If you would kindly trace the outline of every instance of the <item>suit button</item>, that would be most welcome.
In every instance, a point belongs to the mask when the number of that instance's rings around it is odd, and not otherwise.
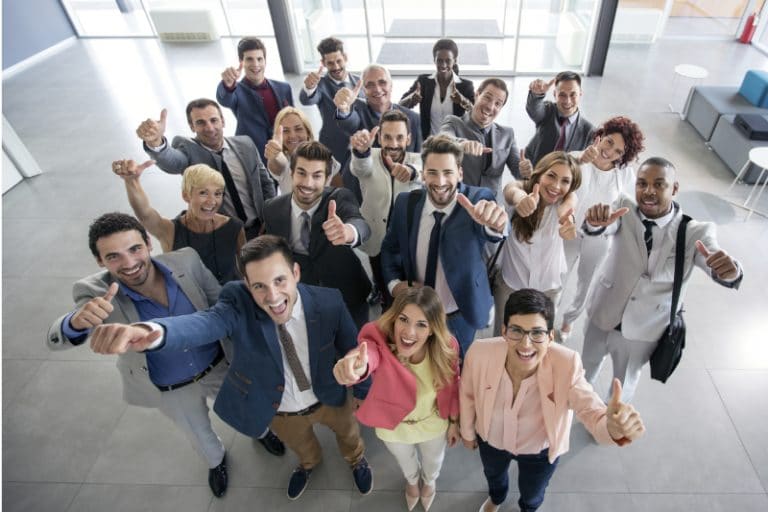
[[[274,403],[272,405],[273,409],[277,410],[278,409],[280,404],[276,402],[272,402]]]
[[[278,385],[276,388],[278,392],[283,392],[284,390],[284,386],[282,385]]]

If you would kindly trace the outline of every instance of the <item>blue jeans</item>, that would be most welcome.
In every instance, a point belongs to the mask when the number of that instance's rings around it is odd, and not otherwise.
[[[464,318],[461,313],[457,312],[456,313],[449,315],[447,319],[447,326],[449,330],[458,341],[460,348],[460,355],[462,362],[466,353],[466,352],[473,341],[476,331],[475,327],[471,326]]]
[[[479,450],[484,472],[488,483],[490,500],[496,505],[503,503],[506,498],[509,487],[508,469],[513,459],[517,461],[519,470],[518,485],[520,496],[518,504],[522,512],[531,512],[537,510],[543,502],[546,488],[556,468],[559,457],[551,465],[548,460],[548,448],[535,455],[525,454],[515,455],[505,450],[500,450],[490,445],[478,436]]]

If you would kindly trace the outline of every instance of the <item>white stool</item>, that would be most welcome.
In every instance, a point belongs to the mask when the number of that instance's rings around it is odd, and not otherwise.
[[[681,77],[693,81],[692,86],[700,85],[704,79],[708,76],[708,71],[704,68],[696,65],[688,64],[680,64],[675,66],[674,71],[674,75],[672,89],[672,102],[675,102],[677,95],[677,90],[680,83]],[[669,104],[669,108],[671,112],[676,113],[684,120],[685,109],[687,100],[683,100],[683,108],[679,111],[675,110],[672,103]]]
[[[768,147],[758,147],[750,150],[748,160],[736,176],[725,193],[729,193],[736,183],[741,181],[752,163],[761,169],[759,176],[753,185],[749,194],[742,204],[729,200],[732,204],[750,211],[745,220],[749,219],[753,213],[768,217],[768,214],[760,211],[755,208],[759,202],[759,200],[768,182]],[[759,185],[760,189],[753,201],[752,199]]]

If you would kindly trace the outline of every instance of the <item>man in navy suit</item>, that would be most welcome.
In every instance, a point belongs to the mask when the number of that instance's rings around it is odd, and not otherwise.
[[[333,37],[329,37],[320,41],[317,47],[321,57],[320,70],[311,72],[304,78],[304,86],[300,92],[299,99],[302,105],[317,105],[322,119],[323,124],[319,134],[319,141],[331,150],[335,159],[343,166],[349,156],[349,137],[340,131],[336,123],[336,107],[334,100],[336,93],[343,87],[354,88],[360,81],[360,76],[347,72],[347,62],[348,58],[342,41]],[[327,74],[321,75],[323,66],[327,69]],[[359,90],[358,96],[364,100],[364,94]]]
[[[247,37],[240,40],[238,48],[239,67],[228,67],[222,73],[222,79],[217,88],[216,97],[220,104],[231,109],[237,119],[236,135],[249,135],[260,152],[262,161],[267,161],[264,153],[267,142],[272,138],[275,116],[284,107],[293,105],[293,94],[289,83],[265,78],[266,60],[266,48],[261,40],[253,37]],[[238,82],[242,71],[246,72],[244,78]]]
[[[293,471],[288,488],[288,498],[297,499],[306,487],[312,470],[322,459],[321,449],[313,430],[313,424],[324,424],[334,431],[340,451],[351,467],[356,486],[364,495],[372,490],[373,476],[364,455],[364,445],[353,412],[353,401],[347,397],[347,389],[336,382],[333,373],[334,363],[356,345],[357,331],[338,290],[299,284],[301,271],[286,240],[273,235],[264,235],[246,243],[241,252],[239,264],[245,280],[225,284],[216,304],[206,311],[133,325],[111,324],[96,327],[91,338],[92,349],[99,353],[120,353],[147,350],[161,352],[182,351],[229,336],[234,345],[234,356],[213,408],[223,420],[245,435],[260,435],[269,425],[298,456],[301,464]],[[359,400],[366,396],[368,385],[353,386],[353,394]]]
[[[396,200],[381,250],[382,273],[393,297],[409,285],[434,287],[441,299],[447,313],[449,328],[459,342],[463,356],[473,340],[475,331],[487,325],[493,303],[483,256],[483,248],[486,242],[497,242],[503,239],[508,229],[508,217],[505,209],[495,202],[493,193],[489,189],[461,184],[463,151],[460,144],[448,135],[437,135],[427,139],[422,147],[423,179],[426,191],[418,190],[400,194]]]

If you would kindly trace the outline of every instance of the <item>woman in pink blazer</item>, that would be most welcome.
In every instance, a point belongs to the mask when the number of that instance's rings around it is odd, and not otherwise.
[[[429,510],[436,493],[435,482],[442,466],[446,444],[453,447],[459,439],[458,422],[459,405],[458,400],[459,373],[458,366],[459,345],[448,331],[444,309],[435,291],[431,287],[408,288],[396,297],[392,306],[377,322],[370,322],[361,329],[358,339],[359,347],[352,350],[335,365],[334,374],[338,382],[345,385],[355,384],[375,374],[368,395],[356,414],[361,423],[376,428],[376,433],[396,459],[406,478],[405,496],[408,510],[412,510],[420,500],[425,510]]]
[[[618,380],[613,381],[613,395],[607,407],[586,381],[579,354],[561,345],[553,344],[554,305],[543,292],[525,288],[512,293],[505,304],[501,337],[475,341],[467,352],[462,374],[460,397],[460,416],[461,434],[465,447],[472,449],[479,448],[490,495],[480,508],[480,512],[494,512],[505,499],[508,491],[508,468],[513,459],[518,462],[520,498],[518,504],[522,512],[534,511],[542,504],[547,485],[556,468],[559,456],[568,451],[573,412],[599,443],[623,445],[641,436],[644,431],[642,420],[632,406],[621,402],[621,387]]]

